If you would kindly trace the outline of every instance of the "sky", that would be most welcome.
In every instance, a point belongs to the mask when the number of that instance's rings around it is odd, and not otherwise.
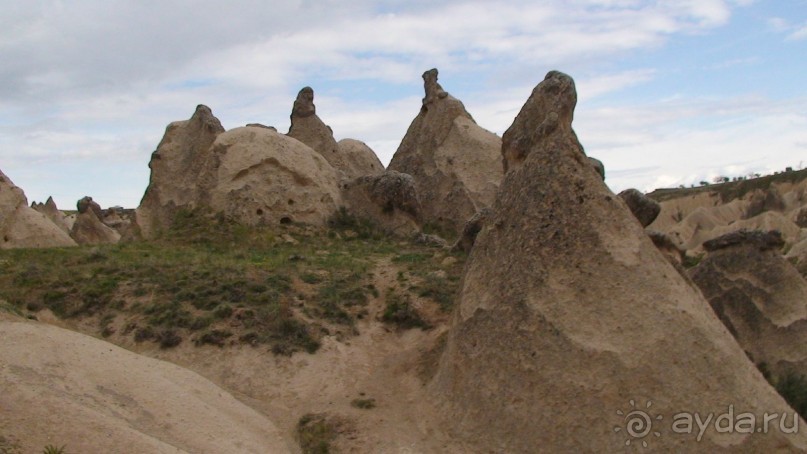
[[[301,87],[313,86],[318,116],[332,127],[336,139],[353,138],[367,142],[386,166],[419,109],[423,92],[421,73],[436,66],[442,88],[461,100],[479,125],[502,136],[534,88],[549,70],[560,70],[574,77],[579,95],[573,126],[588,155],[605,162],[607,184],[616,192],[633,186],[641,190],[694,184],[717,177],[765,173],[807,166],[807,0],[510,0],[506,1],[340,0],[71,0],[0,0],[0,169],[35,202],[52,195],[61,209],[71,209],[79,198],[89,194],[103,206],[137,207],[149,180],[148,161],[170,121],[189,119],[198,103],[208,105],[227,129],[260,122],[287,133],[293,100]]]

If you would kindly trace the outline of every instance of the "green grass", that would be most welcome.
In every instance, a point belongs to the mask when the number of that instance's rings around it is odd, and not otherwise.
[[[21,454],[22,450],[20,445],[17,439],[11,436],[0,435],[0,454]]]
[[[303,454],[326,454],[331,452],[331,444],[337,436],[337,426],[323,414],[313,414],[309,413],[301,417],[297,425],[297,437]]]
[[[401,295],[396,292],[391,291],[387,296],[386,301],[386,306],[381,318],[384,322],[395,325],[400,328],[405,329],[417,328],[428,329],[429,325],[421,317],[416,310],[412,307],[410,299],[407,295]]]
[[[371,398],[361,398],[351,401],[351,406],[361,409],[371,409],[376,407],[376,400]]]
[[[328,229],[296,226],[268,227],[244,227],[220,217],[182,210],[172,228],[159,239],[114,245],[49,249],[17,249],[0,251],[0,310],[24,316],[47,308],[60,318],[92,321],[99,331],[94,334],[113,339],[121,335],[139,343],[152,342],[169,349],[189,339],[195,345],[219,345],[233,343],[268,346],[276,354],[290,354],[297,351],[316,352],[323,334],[355,332],[355,321],[367,314],[367,304],[381,292],[373,285],[373,270],[379,261],[390,260],[397,266],[406,268],[419,295],[432,299],[447,310],[458,283],[461,264],[447,269],[447,278],[428,278],[429,273],[442,269],[434,248],[413,244],[401,245],[401,240],[379,234],[371,225],[354,220],[342,213],[336,216]],[[291,245],[280,238],[287,232],[299,241]],[[404,313],[401,308],[390,313],[391,320]]]

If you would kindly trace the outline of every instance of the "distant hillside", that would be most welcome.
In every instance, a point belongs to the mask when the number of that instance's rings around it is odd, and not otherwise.
[[[756,178],[717,184],[713,184],[691,188],[667,188],[657,189],[647,195],[656,201],[661,202],[687,196],[690,196],[706,192],[713,192],[719,194],[722,203],[727,203],[731,201],[742,197],[746,194],[757,189],[767,190],[772,183],[797,183],[807,179],[807,169],[785,172],[773,175],[764,176]]]

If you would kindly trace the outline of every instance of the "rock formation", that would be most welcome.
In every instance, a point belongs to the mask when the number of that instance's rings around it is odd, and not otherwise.
[[[77,209],[78,213],[84,213],[90,210],[100,219],[104,216],[104,212],[98,203],[93,200],[92,197],[86,196],[77,201]]]
[[[346,178],[351,179],[369,175],[377,175],[384,172],[384,167],[375,153],[368,145],[361,141],[353,139],[342,139],[337,143],[343,166],[340,170],[344,172]]]
[[[389,170],[381,174],[361,177],[342,184],[342,194],[347,212],[359,218],[369,220],[385,231],[400,236],[408,236],[420,229],[419,220],[421,205],[412,176]]]
[[[207,183],[200,180],[204,167],[209,164],[208,150],[218,135],[224,132],[222,125],[207,106],[199,105],[190,120],[173,122],[166,129],[165,135],[152,155],[149,165],[151,172],[150,181],[136,214],[137,223],[144,237],[152,237],[170,226],[178,209],[183,208],[192,209],[198,207],[201,196],[200,190]]]
[[[317,116],[314,102],[314,93],[312,87],[304,87],[298,94],[293,106],[291,117],[291,125],[288,135],[304,143],[322,155],[334,168],[343,173],[344,178],[351,179],[366,175],[375,174],[383,171],[383,166],[373,151],[365,144],[359,141],[346,139],[337,143],[333,135],[333,131]]]
[[[597,173],[601,176],[602,180],[605,180],[605,169],[604,165],[601,161],[597,159],[592,157],[588,157],[590,163]]]
[[[792,247],[788,252],[785,257],[790,263],[794,265],[801,275],[807,278],[807,239],[805,239],[792,246]]]
[[[654,221],[660,212],[661,208],[659,204],[636,189],[628,189],[617,194],[626,203],[628,207],[643,227],[646,227]]]
[[[784,211],[785,205],[782,195],[776,187],[771,187],[766,190],[758,189],[753,192],[750,197],[749,204],[746,209],[745,217],[746,219],[754,217],[766,211]]]
[[[172,123],[149,163],[152,170],[151,180],[137,213],[137,224],[143,237],[150,238],[169,227],[177,210],[182,209],[221,213],[236,221],[249,225],[300,222],[323,225],[341,203],[338,174],[322,156],[301,142],[269,128],[258,126],[241,127],[225,132],[220,123],[206,106],[199,106],[190,120]]]
[[[68,223],[63,212],[59,210],[55,202],[52,197],[49,197],[45,203],[36,203],[32,204],[32,208],[48,217],[52,222],[66,233],[69,233],[71,227]]]
[[[50,218],[28,206],[27,198],[22,190],[18,187],[0,170],[0,249],[21,248],[33,248],[54,247],[75,246],[76,244],[67,233],[54,223]]]
[[[336,172],[321,155],[299,141],[266,128],[243,127],[233,129],[218,136],[210,149],[211,158],[215,165],[210,167],[210,181],[215,182],[207,188],[200,204],[248,225],[267,224],[281,224],[295,222],[322,225],[334,214],[341,201],[339,190],[339,178]]]
[[[781,256],[780,250],[784,243],[779,232],[746,231],[742,230],[708,241],[704,245],[709,254],[696,267],[689,270],[690,277],[699,287],[720,319],[752,360],[758,364],[765,363],[767,369],[777,378],[790,371],[807,376],[807,282],[790,263]]]
[[[489,221],[479,234],[467,262],[446,345],[431,387],[448,429],[458,439],[473,445],[477,452],[613,452],[645,442],[656,452],[734,452],[791,451],[807,449],[807,435],[772,432],[763,435],[706,431],[698,443],[696,433],[682,434],[672,431],[672,416],[680,412],[725,413],[730,403],[737,412],[789,414],[793,422],[793,411],[759,373],[696,289],[690,286],[657,250],[625,205],[610,192],[584,155],[570,124],[576,96],[572,78],[553,71],[538,85],[514,124],[547,125],[502,148],[508,169]],[[628,418],[637,408],[664,419],[648,418],[648,434],[658,431],[658,436],[640,438]]]
[[[649,228],[667,234],[690,255],[697,255],[703,252],[703,242],[740,229],[757,230],[779,230],[789,247],[802,239],[802,224],[807,225],[807,215],[799,222],[799,213],[807,204],[807,170],[794,172],[689,189],[661,189],[647,195],[660,203],[661,212]]]
[[[484,208],[472,216],[465,224],[459,237],[451,249],[467,252],[470,252],[480,231],[490,219],[493,213],[490,208]]]
[[[807,228],[807,207],[803,207],[796,213],[794,222],[798,227],[803,228]]]
[[[680,249],[668,235],[660,232],[649,230],[647,233],[653,243],[659,250],[674,266],[678,267],[682,266],[684,255],[684,251]]]
[[[102,222],[103,211],[100,206],[89,197],[84,197],[77,202],[78,214],[70,232],[70,236],[79,244],[88,244],[92,245],[105,244],[113,244],[119,242],[121,238],[121,234],[113,228],[106,225]]]
[[[228,392],[198,374],[173,364],[139,355],[104,341],[52,325],[11,320],[0,313],[0,381],[3,385],[1,420],[2,436],[12,436],[21,441],[21,452],[41,452],[45,445],[67,446],[65,451],[71,453],[96,453],[263,452],[280,453],[293,452],[285,442],[279,429],[264,415],[248,407]]]
[[[423,221],[459,232],[465,222],[479,210],[492,204],[502,176],[500,161],[501,140],[494,134],[478,126],[460,101],[445,92],[437,81],[438,70],[432,69],[423,74],[425,94],[420,111],[409,127],[388,168],[403,173],[412,175],[423,207]]]

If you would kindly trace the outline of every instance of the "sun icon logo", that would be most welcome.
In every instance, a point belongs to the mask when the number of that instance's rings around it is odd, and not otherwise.
[[[645,405],[645,409],[638,409],[634,400],[630,400],[631,409],[626,413],[621,410],[617,410],[616,414],[623,418],[624,426],[618,426],[613,428],[617,434],[623,430],[627,433],[628,438],[625,442],[625,446],[630,446],[634,440],[640,440],[643,447],[648,448],[648,442],[644,438],[652,433],[656,437],[660,437],[660,432],[653,430],[653,424],[654,420],[660,421],[664,417],[661,415],[653,416],[648,412],[653,403],[648,400]]]

